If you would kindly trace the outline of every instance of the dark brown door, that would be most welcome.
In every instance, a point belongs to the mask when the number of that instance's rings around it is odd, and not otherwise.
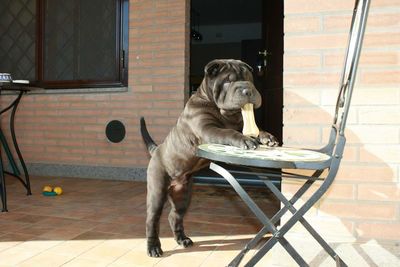
[[[283,1],[262,1],[262,38],[258,40],[246,40],[242,41],[242,60],[253,66],[254,72],[253,71],[255,85],[262,95],[263,104],[255,113],[258,126],[263,129],[273,134],[282,142],[282,123],[283,119],[282,115],[283,101]]]
[[[284,31],[283,25],[284,19],[284,1],[263,1],[264,6],[263,11],[264,11],[263,30],[265,46],[265,50],[261,51],[262,55],[266,57],[266,69],[264,76],[265,88],[263,95],[265,105],[263,107],[265,116],[263,118],[263,123],[266,127],[266,130],[272,132],[282,143],[283,111],[283,65]],[[266,56],[264,54],[266,51]]]

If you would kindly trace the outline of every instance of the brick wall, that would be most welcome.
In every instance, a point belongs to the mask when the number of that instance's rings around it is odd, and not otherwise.
[[[43,94],[24,97],[17,115],[17,133],[24,156],[30,166],[58,165],[75,166],[94,166],[96,171],[103,167],[144,168],[147,163],[147,156],[138,131],[139,116],[146,116],[151,133],[158,142],[164,138],[180,113],[184,104],[188,73],[188,32],[189,0],[130,0],[130,12],[129,88],[127,92],[105,93]],[[336,215],[353,235],[361,238],[400,239],[399,189],[400,157],[400,91],[399,84],[400,8],[398,0],[373,0],[353,100],[347,133],[348,141],[342,166],[337,180],[326,198],[318,205],[317,216]],[[334,99],[337,90],[353,1],[341,0],[286,0],[285,7],[284,105],[284,144],[317,147],[325,143],[328,133],[327,123],[332,119]],[[127,137],[121,144],[113,144],[107,141],[104,132],[106,123],[114,119],[122,120],[127,128]],[[297,185],[285,183],[283,189],[288,192]],[[6,96],[2,96],[2,106],[11,99]],[[73,176],[73,172],[64,172],[62,176]]]
[[[140,116],[145,116],[155,141],[161,141],[175,122],[183,107],[188,74],[188,39],[186,41],[189,10],[187,0],[154,1],[150,0],[131,0],[130,5],[129,40],[129,86],[127,92],[105,93],[60,93],[56,91],[45,94],[24,96],[17,115],[16,129],[21,149],[28,164],[57,164],[75,166],[105,166],[134,168],[146,166],[148,157],[139,134],[138,122]],[[108,142],[105,135],[106,124],[113,119],[121,120],[125,124],[127,132],[126,139],[118,144]],[[10,97],[2,96],[2,106],[10,101]]]
[[[373,0],[371,6],[364,44],[360,61],[346,135],[348,140],[343,161],[335,184],[326,197],[318,206],[317,215],[322,216],[332,216],[339,217],[353,235],[361,239],[383,239],[400,240],[400,173],[400,59],[400,19],[399,2],[394,0]],[[318,147],[325,143],[329,135],[329,128],[325,123],[331,121],[334,110],[334,103],[338,88],[351,12],[354,1],[290,0],[285,2],[285,33],[284,80],[285,95],[284,122],[284,141],[286,145],[307,145],[313,147]],[[291,191],[297,186],[292,183],[284,183],[284,190]]]

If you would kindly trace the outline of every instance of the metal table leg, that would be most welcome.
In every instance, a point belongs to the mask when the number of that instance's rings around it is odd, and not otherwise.
[[[14,148],[24,172],[24,176],[25,180],[20,177],[20,172],[13,156],[1,129],[0,130],[0,142],[3,147],[9,162],[12,168],[13,172],[8,172],[4,170],[3,164],[1,161],[0,176],[0,190],[3,207],[2,211],[7,211],[7,204],[6,187],[4,175],[5,173],[10,175],[16,178],[23,184],[27,191],[27,195],[32,195],[31,191],[29,175],[25,162],[19,148],[16,137],[15,130],[15,115],[22,96],[25,91],[20,91],[16,99],[7,107],[0,111],[0,115],[6,112],[11,109],[11,113],[9,125],[10,129],[11,136]]]
[[[4,212],[8,211],[7,208],[6,188],[5,182],[4,175],[3,163],[1,157],[0,158],[0,187],[1,191],[0,192],[2,204],[2,212]]]
[[[29,174],[25,163],[21,152],[20,151],[17,141],[15,131],[15,114],[21,99],[24,92],[22,91],[21,91],[18,96],[12,109],[10,120],[10,127],[11,135],[14,147],[22,167],[24,172],[25,179],[25,183],[23,183],[27,191],[27,195],[31,195],[31,189],[30,185]]]

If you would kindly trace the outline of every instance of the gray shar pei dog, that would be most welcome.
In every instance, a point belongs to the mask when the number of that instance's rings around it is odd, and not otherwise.
[[[208,161],[195,156],[197,146],[204,143],[214,143],[230,145],[246,149],[256,149],[260,143],[272,146],[278,145],[276,138],[267,132],[261,130],[258,138],[244,136],[241,132],[243,125],[241,109],[246,103],[252,103],[256,109],[261,106],[261,97],[253,83],[252,68],[244,62],[237,60],[213,60],[205,66],[205,76],[200,86],[195,94],[191,96],[177,122],[161,145],[156,145],[148,133],[144,119],[141,117],[141,134],[151,156],[147,171],[147,209],[146,230],[148,255],[152,257],[159,257],[163,254],[159,237],[160,217],[167,197],[171,204],[171,209],[168,219],[176,240],[178,244],[187,247],[193,244],[192,240],[184,234],[183,219],[190,203],[192,190],[192,174],[209,165]]]

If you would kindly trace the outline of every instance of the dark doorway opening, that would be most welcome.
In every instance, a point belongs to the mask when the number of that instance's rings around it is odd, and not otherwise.
[[[283,80],[283,1],[243,0],[191,0],[191,29],[190,64],[190,93],[196,91],[204,76],[204,67],[209,61],[219,58],[227,58],[240,59],[253,67],[254,84],[262,95],[263,103],[261,107],[255,111],[257,126],[273,134],[281,141],[282,137]],[[210,172],[205,171],[196,175],[196,182],[217,183],[223,183]],[[242,177],[241,184],[257,185],[263,182],[247,177]],[[280,184],[280,179],[275,182]]]

